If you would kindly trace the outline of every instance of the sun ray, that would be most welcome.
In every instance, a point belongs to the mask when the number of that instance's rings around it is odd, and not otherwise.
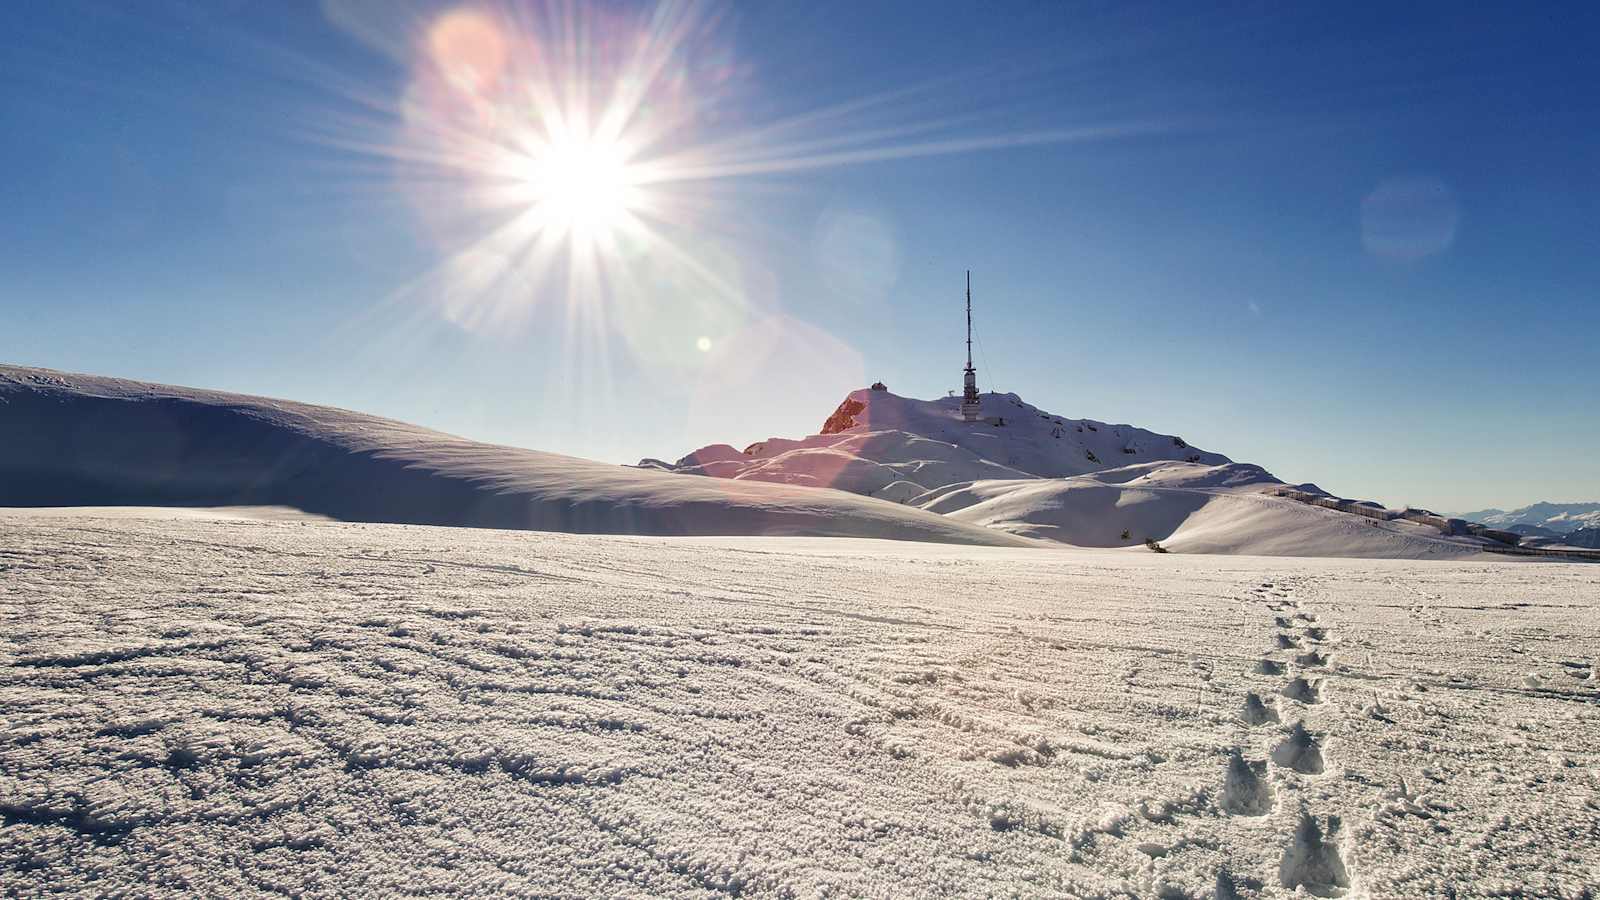
[[[1170,123],[1128,120],[1021,128],[1013,111],[948,104],[950,89],[976,76],[960,72],[757,121],[741,115],[746,69],[731,52],[729,5],[663,0],[630,15],[568,0],[487,0],[414,18],[403,43],[375,5],[359,29],[390,54],[404,45],[409,82],[396,96],[373,90],[358,80],[329,74],[323,83],[344,111],[303,123],[304,136],[338,152],[337,161],[358,177],[399,186],[439,253],[439,261],[396,292],[397,305],[431,310],[469,332],[505,339],[537,327],[559,336],[568,358],[608,370],[617,338],[639,363],[704,366],[711,346],[750,324],[750,316],[779,313],[772,297],[753,292],[740,260],[759,254],[750,234],[729,226],[741,197],[770,177],[895,160],[1130,137],[1170,127]],[[608,382],[609,370],[587,373]]]

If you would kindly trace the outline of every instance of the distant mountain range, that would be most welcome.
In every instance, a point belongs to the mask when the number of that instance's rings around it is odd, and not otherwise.
[[[1538,502],[1515,510],[1488,509],[1458,514],[1460,518],[1497,528],[1510,529],[1514,526],[1532,526],[1560,534],[1565,534],[1586,527],[1595,528],[1600,526],[1600,502],[1574,502],[1568,503]]]

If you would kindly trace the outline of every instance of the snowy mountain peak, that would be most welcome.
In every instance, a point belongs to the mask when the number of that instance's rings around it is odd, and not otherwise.
[[[1055,478],[1079,475],[1145,462],[1183,462],[1214,466],[1230,463],[1226,456],[1194,448],[1181,438],[1127,425],[1064,417],[1039,409],[1012,393],[982,394],[982,418],[968,423],[961,417],[959,396],[927,400],[904,397],[876,386],[851,392],[823,423],[820,433],[801,439],[771,438],[738,450],[726,444],[709,445],[682,457],[673,468],[682,473],[828,487],[904,501],[927,491],[952,484],[987,479]]]
[[[1514,510],[1486,509],[1460,514],[1463,518],[1497,528],[1509,528],[1520,525],[1537,527],[1556,533],[1565,533],[1586,527],[1600,527],[1600,502],[1557,502],[1541,501]]]
[[[1312,485],[1297,493],[1264,469],[1191,446],[1184,438],[1127,425],[1068,417],[1040,409],[1014,394],[983,393],[979,420],[965,421],[958,395],[927,401],[901,396],[879,385],[849,393],[824,421],[820,433],[800,439],[770,438],[739,449],[724,443],[703,447],[669,465],[650,459],[640,464],[692,475],[836,489],[892,501],[969,524],[1081,547],[1144,547],[1149,540],[1178,552],[1199,552],[1423,558],[1477,552],[1479,538],[1446,538],[1436,525],[1388,515],[1363,515],[1365,504],[1340,504]]]

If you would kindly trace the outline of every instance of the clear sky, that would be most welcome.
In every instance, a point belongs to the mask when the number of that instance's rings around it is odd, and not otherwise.
[[[973,269],[982,388],[1013,391],[1050,412],[1144,426],[1343,495],[1450,510],[1600,498],[1600,303],[1600,7],[1593,4],[1245,4],[824,2],[705,5],[206,0],[85,3],[0,4],[0,361],[277,396],[362,409],[481,439],[620,462],[815,431],[846,391],[881,379],[898,393],[929,398],[960,387],[963,270]]]

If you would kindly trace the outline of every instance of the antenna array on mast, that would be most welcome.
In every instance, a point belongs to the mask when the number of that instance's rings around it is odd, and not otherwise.
[[[976,374],[972,363],[971,300],[970,270],[967,270],[966,276],[967,280],[966,289],[967,360],[963,378],[964,387],[961,405],[961,412],[964,420],[970,422],[977,421],[981,411],[981,404],[976,382]]]

